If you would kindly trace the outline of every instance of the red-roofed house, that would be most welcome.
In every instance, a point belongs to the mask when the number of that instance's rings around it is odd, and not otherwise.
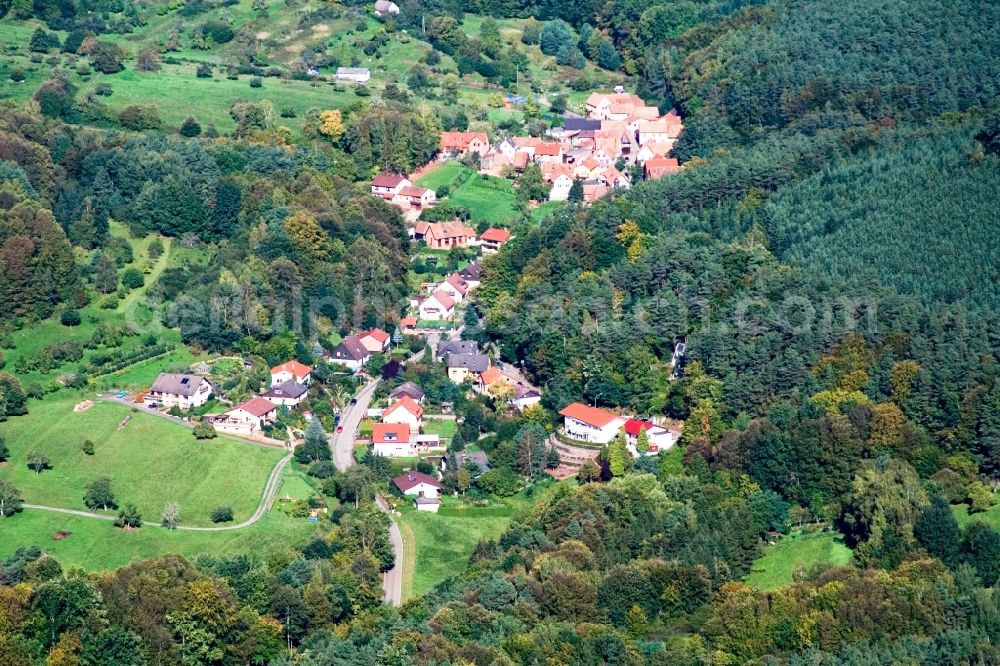
[[[311,379],[311,372],[312,368],[295,360],[291,360],[271,368],[271,386],[273,387],[281,384],[287,381],[295,381],[301,384],[308,386]]]
[[[382,422],[389,424],[401,424],[409,426],[411,432],[418,432],[422,426],[423,407],[409,396],[405,395],[382,412]]]
[[[493,228],[489,228],[480,235],[481,249],[484,254],[495,254],[511,237],[511,233],[509,229]]]
[[[656,425],[647,421],[631,417],[623,426],[626,434],[626,439],[629,450],[637,457],[641,454],[636,447],[640,431],[645,429],[649,447],[644,455],[655,455],[661,451],[668,450],[676,444],[681,434],[679,430],[673,430]]]
[[[248,435],[263,429],[266,424],[272,423],[276,420],[277,405],[264,398],[256,397],[237,406],[223,414],[205,417],[219,431]]]
[[[373,454],[389,457],[410,457],[436,450],[443,449],[439,435],[419,435],[404,423],[395,424],[383,423],[375,423],[373,427]]]
[[[386,173],[378,174],[372,181],[371,186],[371,193],[391,201],[400,191],[402,188],[411,186],[412,184],[406,177],[398,174]]]
[[[672,122],[666,119],[640,121],[638,125],[638,140],[640,145],[651,142],[668,143],[672,145],[674,140],[679,137],[683,129],[683,125],[679,122]]]
[[[400,325],[404,332],[411,332],[416,329],[418,321],[416,317],[408,316],[401,319]]]
[[[535,148],[534,158],[537,163],[554,163],[558,164],[563,162],[563,152],[561,144],[557,142],[541,142]]]
[[[625,422],[623,418],[611,412],[579,403],[572,403],[559,412],[564,418],[564,430],[569,437],[583,441],[604,444],[610,442],[617,434]]]
[[[469,290],[469,285],[456,273],[452,273],[436,288],[447,293],[457,303],[463,302],[467,295]]]
[[[418,306],[420,318],[429,321],[436,321],[449,320],[454,317],[455,300],[445,291],[438,289],[429,296],[421,301]]]
[[[376,327],[358,336],[361,342],[367,350],[373,353],[383,353],[389,350],[391,342],[391,338],[390,334]]]
[[[407,185],[400,188],[398,192],[392,197],[392,202],[398,206],[406,208],[425,208],[432,207],[436,202],[436,194],[434,190],[410,185]]]
[[[463,224],[458,220],[439,223],[427,223],[423,227],[419,222],[415,230],[416,235],[424,240],[428,248],[435,249],[450,249],[454,247],[467,247],[475,240],[476,234],[474,229]]]
[[[606,185],[598,183],[585,183],[583,186],[583,200],[584,204],[591,204],[609,193],[612,190]]]
[[[444,131],[440,133],[439,150],[439,157],[443,159],[448,157],[463,156],[467,154],[477,153],[481,156],[486,154],[490,148],[488,136],[483,132],[464,132]]]
[[[416,471],[411,471],[405,473],[400,476],[393,479],[393,483],[403,494],[415,497],[436,498],[441,488],[441,484],[432,476]]]
[[[674,174],[680,171],[680,167],[677,158],[653,158],[645,162],[644,167],[644,175],[647,180],[655,180],[667,175]]]

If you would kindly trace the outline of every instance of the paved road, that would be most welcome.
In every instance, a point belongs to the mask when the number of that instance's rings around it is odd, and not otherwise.
[[[394,551],[395,559],[394,567],[384,574],[383,585],[385,603],[397,607],[401,605],[402,599],[403,557],[404,551],[401,533],[389,506],[380,495],[377,499],[378,506],[390,517],[390,540]]]
[[[293,455],[289,453],[276,464],[268,480],[260,503],[252,516],[248,519],[238,524],[209,527],[202,527],[178,525],[176,529],[188,531],[218,532],[242,529],[250,526],[257,522],[267,511],[280,485],[282,472]],[[23,504],[23,508],[47,511],[83,517],[114,521],[117,517],[112,515],[33,504]],[[161,523],[150,521],[143,521],[144,526],[160,527]]]

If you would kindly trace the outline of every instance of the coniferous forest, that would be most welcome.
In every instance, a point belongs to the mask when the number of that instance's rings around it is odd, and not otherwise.
[[[389,482],[388,464],[367,458],[350,473],[327,473],[323,488],[340,503],[327,533],[281,551],[242,555],[158,556],[96,574],[64,566],[43,550],[49,534],[0,561],[0,664],[21,665],[185,664],[572,665],[983,665],[1000,663],[1000,329],[1000,5],[992,2],[654,0],[403,2],[394,29],[431,29],[432,53],[481,61],[480,42],[448,34],[450,16],[532,19],[559,35],[662,111],[676,107],[685,124],[674,150],[684,169],[583,206],[568,202],[538,221],[518,212],[509,244],[481,261],[482,281],[467,307],[463,333],[544,389],[538,411],[518,416],[415,373],[407,374],[457,407],[459,434],[490,454],[492,480],[537,474],[524,452],[561,423],[558,411],[573,402],[684,423],[678,445],[668,453],[621,461],[606,446],[589,477],[572,478],[526,500],[497,538],[482,539],[443,581],[395,608],[381,603],[381,574],[392,566],[387,519],[369,501]],[[233,131],[170,132],[92,122],[98,98],[77,96],[70,81],[53,73],[29,102],[0,101],[0,343],[46,319],[105,300],[113,310],[122,297],[115,272],[131,261],[113,224],[135,235],[158,234],[202,259],[164,269],[147,290],[182,343],[200,351],[312,363],[353,330],[399,325],[414,281],[407,224],[398,209],[369,193],[369,180],[378,172],[410,172],[435,156],[439,132],[457,122],[406,99],[355,100],[324,121],[314,113],[297,133],[283,126],[270,102],[239,101],[229,108]],[[789,584],[753,585],[756,562],[802,528],[835,537],[851,553],[845,562],[797,567]],[[125,12],[102,0],[0,0],[0,21],[40,20],[53,31],[98,31],[97,16]],[[22,385],[0,352],[0,421],[21,419],[46,388]],[[333,323],[315,347],[274,323],[313,316]],[[0,505],[0,541],[13,520]]]

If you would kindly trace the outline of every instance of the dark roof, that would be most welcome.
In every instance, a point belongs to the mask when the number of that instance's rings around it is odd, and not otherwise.
[[[416,505],[440,505],[440,499],[436,498],[419,497],[414,500]]]
[[[478,343],[473,340],[445,340],[438,343],[437,352],[438,356],[444,356],[450,354],[477,354],[479,350]]]
[[[416,471],[409,471],[393,479],[393,482],[400,491],[405,492],[422,483],[432,485],[437,488],[442,488],[437,479],[429,475]]]
[[[194,395],[205,378],[197,375],[161,373],[154,382],[151,388],[153,392],[166,394],[186,396],[187,397]]]
[[[234,411],[240,409],[258,417],[263,416],[277,408],[277,406],[264,398],[260,397],[255,397],[250,400],[237,406],[229,411]]]
[[[472,354],[450,353],[447,359],[447,366],[450,368],[466,368],[475,373],[481,373],[488,369],[490,363],[489,357],[483,354]]]
[[[470,281],[479,281],[481,273],[479,264],[474,261],[457,273],[463,280]]]
[[[400,395],[407,395],[418,401],[423,398],[424,392],[421,387],[414,383],[409,381],[402,384],[390,392],[390,397],[394,398]]]
[[[455,456],[457,464],[460,467],[470,462],[475,463],[484,471],[490,468],[489,459],[484,451],[478,450],[480,451],[464,451],[456,453]]]
[[[271,389],[261,396],[265,398],[297,398],[302,396],[308,391],[307,387],[293,380],[289,380]]]
[[[572,118],[568,117],[564,119],[564,129],[567,131],[595,131],[601,129],[601,121],[584,118]]]
[[[347,360],[360,361],[368,357],[370,353],[357,336],[351,335],[344,339],[330,354],[330,358],[335,361],[342,360]]]

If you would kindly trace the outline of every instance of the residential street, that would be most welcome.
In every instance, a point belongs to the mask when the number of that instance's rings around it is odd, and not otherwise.
[[[380,495],[377,499],[378,506],[390,516],[390,539],[395,556],[395,566],[390,570],[384,573],[383,585],[384,595],[384,601],[388,604],[397,607],[401,605],[402,599],[403,555],[404,551],[401,533],[388,505]]]
[[[357,402],[352,405],[347,405],[343,412],[339,426],[343,432],[334,432],[329,435],[334,462],[337,468],[342,471],[354,464],[354,453],[353,449],[357,431],[369,407],[373,393],[379,382],[378,378],[374,379],[364,386],[354,397]]]

